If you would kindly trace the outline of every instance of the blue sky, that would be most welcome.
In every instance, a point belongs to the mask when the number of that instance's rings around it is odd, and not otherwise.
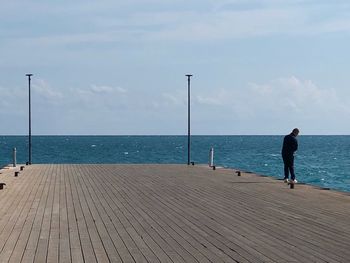
[[[33,134],[187,134],[187,82],[185,74],[192,73],[192,133],[199,134],[285,134],[295,127],[300,128],[302,134],[350,134],[350,76],[348,72],[350,68],[350,1],[276,0],[212,0],[176,1],[172,0],[86,1],[0,1],[0,135],[27,134],[28,114],[26,73],[33,73],[32,92],[32,124]]]

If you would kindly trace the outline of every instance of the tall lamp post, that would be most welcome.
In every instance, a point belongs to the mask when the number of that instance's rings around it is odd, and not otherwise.
[[[194,75],[187,74],[186,77],[187,75],[188,85],[188,160],[187,164],[190,165],[190,149],[191,145],[190,136],[191,135],[190,128],[190,85],[191,77]]]
[[[29,136],[28,159],[28,164],[31,165],[32,163],[32,144],[31,127],[31,76],[34,74],[26,74],[26,75],[28,78],[29,97]]]

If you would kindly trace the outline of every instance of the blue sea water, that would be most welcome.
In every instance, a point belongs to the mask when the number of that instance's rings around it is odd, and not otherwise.
[[[187,136],[33,136],[32,143],[32,163],[161,163],[187,163]],[[266,175],[283,178],[283,166],[280,154],[283,136],[191,136],[191,161],[198,163],[208,163],[208,156],[210,147],[214,147],[215,155],[215,165],[240,169]],[[298,136],[299,149],[296,155],[295,163],[297,179],[301,182],[344,191],[350,191],[350,136]],[[17,163],[25,163],[28,159],[28,140],[26,136],[0,136],[0,166],[12,163],[12,148],[17,147]]]

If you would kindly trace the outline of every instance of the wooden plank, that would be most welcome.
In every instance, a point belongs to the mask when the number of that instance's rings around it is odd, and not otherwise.
[[[96,205],[105,224],[109,234],[118,253],[123,261],[124,262],[134,262],[133,256],[130,253],[130,251],[122,238],[122,230],[124,234],[123,226],[119,222],[114,216],[113,210],[111,209],[109,200],[106,200],[101,193],[97,191],[96,194],[100,205]],[[99,188],[99,180],[93,187]]]
[[[24,224],[22,231],[14,248],[15,253],[12,253],[11,257],[9,261],[14,263],[21,262],[22,259],[29,240],[30,235],[32,231],[34,225],[35,219],[38,213],[40,205],[40,202],[44,194],[48,175],[42,168],[37,175],[30,174],[32,181],[34,176],[40,178],[40,183],[38,185],[38,189],[27,217]]]
[[[59,204],[60,204],[59,211],[59,252],[58,254],[59,262],[65,263],[66,262],[72,262],[71,253],[71,243],[69,233],[70,227],[68,219],[68,200],[66,191],[67,185],[66,186],[67,181],[65,168],[64,164],[59,166],[60,183],[60,187]]]
[[[76,165],[75,170],[76,177],[74,177],[75,181],[75,186],[78,193],[79,198],[85,222],[87,226],[87,230],[93,247],[93,251],[95,255],[98,262],[107,262],[109,261],[107,253],[106,253],[104,245],[98,231],[98,227],[96,224],[94,219],[86,197],[83,190],[82,185],[80,181],[83,176],[80,172],[80,167]],[[104,226],[98,225],[102,228]]]
[[[169,257],[179,257],[187,262],[194,262],[196,261],[195,257],[188,252],[183,246],[184,244],[180,244],[177,239],[171,236],[164,228],[161,221],[153,220],[148,222],[152,227],[164,241],[179,255],[169,254]],[[124,205],[128,204],[124,201],[123,195],[121,192],[110,189],[106,189],[105,193],[113,193],[114,197],[110,203],[113,203],[113,200],[115,200],[114,204],[116,207],[112,211],[118,211],[123,208],[119,205],[122,203]],[[107,187],[112,185],[118,186],[119,189],[124,189],[122,180],[117,183],[109,182],[103,185]],[[157,244],[163,243],[163,240],[156,240]],[[103,184],[103,182],[100,183]],[[124,173],[119,173],[122,174]],[[120,212],[119,215],[120,217]]]
[[[57,179],[57,175],[55,172],[55,168],[54,166],[50,166],[48,170],[53,176],[50,183],[48,195],[45,206],[44,211],[40,232],[38,243],[36,249],[34,258],[34,262],[46,262],[47,258],[49,242],[50,235],[51,225],[52,212],[54,204],[54,197],[57,185],[56,183]]]
[[[161,225],[171,233],[170,236],[176,236],[176,230],[174,233],[174,229],[168,225],[168,224],[174,220],[171,217],[167,218],[162,217],[162,215],[165,211],[166,210],[162,210],[158,213],[154,213],[157,209],[161,204],[161,202],[156,202],[156,200],[152,199],[150,203],[152,204],[147,211],[147,213],[151,215],[151,217],[156,218],[157,222],[160,222]],[[145,201],[151,194],[148,190],[147,193],[142,196],[142,200]],[[144,192],[143,191],[142,189],[137,189],[133,192],[135,192],[139,195]],[[201,255],[196,252],[192,251],[188,254],[200,256]],[[260,256],[254,259],[257,263],[263,255],[259,255]],[[137,197],[131,197],[130,200],[137,200]],[[175,229],[179,230],[175,223],[170,226],[175,226]],[[184,244],[185,243],[181,240],[177,240],[180,244]],[[141,207],[148,207],[148,206],[145,202]],[[161,199],[165,198],[165,194],[163,193]],[[198,245],[203,245],[201,244],[196,244],[198,248]],[[240,256],[240,260],[243,261],[243,260]],[[135,178],[131,178],[132,181]],[[132,187],[128,187],[129,190]],[[165,225],[164,222],[168,222]],[[188,257],[186,260],[190,260]],[[109,184],[112,185],[116,185],[114,184]],[[193,242],[190,244],[194,244]]]
[[[284,229],[288,232],[288,230],[291,230],[289,229],[285,226],[282,228]],[[260,221],[257,221],[257,224],[260,224]],[[269,234],[271,235],[271,231]],[[276,228],[275,225],[274,228]],[[292,231],[295,232],[297,231]],[[290,233],[286,233],[288,234]],[[248,219],[249,219],[249,218],[248,217]]]
[[[37,194],[39,184],[35,184],[31,189],[26,189],[24,190],[27,194],[23,196],[23,197],[18,205],[18,208],[13,214],[5,228],[5,231],[9,234],[1,252],[1,260],[5,262],[9,261],[10,258],[17,244],[18,239],[21,235],[23,229],[24,229],[25,223],[29,221],[29,226],[30,228],[30,223],[33,213],[30,213],[31,208],[33,205],[34,200]],[[40,177],[33,180],[36,181],[40,180]],[[27,236],[25,232],[23,236]],[[26,229],[23,231],[28,231]]]
[[[280,181],[245,173],[240,177],[235,176],[232,170],[219,169],[214,171],[204,167],[180,165],[33,165],[25,168],[18,178],[13,177],[13,170],[0,173],[0,180],[9,183],[0,193],[0,261],[9,262],[346,262],[350,257],[350,197],[337,192],[317,190],[310,186],[298,185],[293,191]]]
[[[82,167],[78,167],[78,171],[77,171],[80,175],[78,178],[78,183],[81,188],[90,212],[100,240],[102,241],[104,252],[106,257],[100,260],[107,260],[113,262],[122,262],[122,261],[114,245],[107,228],[106,224],[103,220],[103,215],[105,214],[103,211],[99,212],[100,202],[98,202],[98,197],[95,196],[93,189],[97,187],[94,185],[86,185],[87,177],[89,173],[82,171]]]
[[[84,262],[97,262],[96,256],[94,252],[92,242],[89,233],[87,224],[84,217],[83,208],[80,201],[78,190],[75,183],[75,179],[76,175],[75,173],[74,166],[70,166],[70,176],[68,176],[70,182],[72,198],[74,209],[76,219],[79,238]],[[78,251],[72,250],[72,257],[73,259]]]
[[[50,263],[54,263],[58,262],[59,258],[59,251],[60,217],[60,199],[61,181],[60,176],[61,178],[61,174],[59,170],[59,166],[56,166],[55,169],[54,173],[55,177],[55,184],[53,196],[51,215],[51,220],[50,225],[48,242],[47,255],[46,262]]]
[[[196,252],[197,256],[201,262],[207,261],[208,259],[204,257],[203,256],[200,252],[201,249],[203,245],[201,243],[198,248],[198,244],[195,245],[197,245]],[[211,260],[218,262],[219,258],[212,254],[209,255],[207,254]],[[132,202],[131,206],[129,203],[128,207],[130,210],[134,207],[136,203],[134,201],[130,201]],[[129,221],[131,221],[132,223],[131,213],[128,212],[130,211],[125,211],[124,214],[129,215],[130,215],[130,217]],[[137,196],[133,197],[132,196],[131,200],[137,200]],[[117,185],[111,181],[110,180],[109,185]],[[190,239],[189,235],[188,237],[184,239],[184,241]],[[124,199],[126,203],[130,202],[128,200],[124,198]],[[113,192],[113,189],[111,189],[107,192]],[[178,227],[177,230],[181,232],[181,229],[180,231]],[[123,198],[122,196],[119,198]],[[168,227],[168,226],[169,225],[165,226]],[[206,252],[203,253],[206,254]],[[135,218],[137,217],[136,215]],[[177,227],[176,225],[175,228]]]
[[[8,222],[12,223],[13,220],[10,220],[14,212],[18,212],[19,205],[24,195],[28,195],[30,189],[26,183],[27,180],[25,176],[21,181],[19,177],[13,177],[13,171],[8,171],[2,175],[2,181],[8,183],[4,190],[0,191],[1,196],[0,203],[1,201],[0,212],[0,237],[3,236],[0,241],[0,252],[4,244],[5,236],[9,234],[9,230],[6,226]],[[26,170],[28,176],[30,176]]]
[[[260,219],[259,221],[258,219],[256,224],[259,224],[260,223]],[[244,223],[246,220],[243,219]],[[232,222],[232,221],[233,220],[229,221]],[[286,226],[285,229],[287,229]],[[210,201],[209,199],[208,201]],[[263,235],[262,233],[261,235]]]
[[[130,230],[131,229],[127,229],[122,219],[122,217],[114,216],[116,215],[109,213],[111,221],[118,232],[118,235],[127,248],[127,249],[132,257],[133,261],[138,262],[145,262],[146,260],[145,256],[142,253],[135,242],[130,235],[128,230]],[[127,257],[128,253],[125,251],[119,254],[123,254],[123,257]],[[118,213],[118,211],[114,211],[114,213]]]
[[[207,222],[204,222],[203,220],[202,224],[211,226],[212,224],[209,219]],[[183,218],[184,216],[184,212],[186,213],[186,211],[181,211],[177,212],[182,215]],[[221,224],[217,226],[220,228],[223,227],[227,228],[226,227],[226,226]],[[240,242],[243,242],[243,245],[245,241],[244,239],[242,240],[241,238]],[[174,210],[174,207],[170,207],[172,208],[168,211],[170,211]],[[196,220],[200,220],[200,218],[196,218]],[[283,255],[280,255],[281,258],[283,258]],[[190,198],[189,200],[186,201],[191,202]],[[249,243],[247,243],[247,245],[252,245]],[[229,222],[232,223],[234,223],[234,221]],[[215,217],[215,215],[210,215],[213,216]],[[222,220],[219,221],[222,223]],[[173,215],[173,216],[177,216],[175,215],[177,214]],[[193,213],[193,212],[194,211],[190,212]],[[240,229],[242,228],[241,226]],[[291,260],[293,259],[288,259]],[[163,198],[164,200],[164,197]],[[255,241],[256,243],[256,240]]]
[[[67,220],[70,245],[71,262],[84,262],[83,251],[80,238],[78,226],[77,222],[77,218],[76,211],[74,206],[72,189],[71,182],[70,178],[74,176],[70,168],[71,167],[67,165],[63,165],[63,170],[65,181],[66,198],[67,208]]]
[[[108,192],[114,192],[111,190],[107,190],[109,191],[105,191]],[[116,183],[114,184],[112,185],[121,185]],[[131,206],[131,207],[135,207],[133,206],[135,205]],[[118,199],[120,198],[119,196]],[[111,185],[110,183],[109,185]],[[122,198],[122,197],[121,196],[121,198]],[[217,259],[217,258],[216,257],[216,259]]]
[[[138,246],[143,255],[151,262],[159,262],[157,261],[166,262],[172,262],[171,260],[164,252],[154,241],[143,228],[129,213],[124,210],[127,213],[123,213],[127,222],[131,225],[126,226],[129,228],[129,233],[131,237],[135,242]],[[115,206],[113,201],[108,193],[108,189],[103,187],[105,183],[100,180],[92,175],[88,177],[91,188],[90,189],[94,191],[95,196],[94,200],[106,199],[102,194],[106,194],[106,198],[110,201],[106,202],[109,206],[109,214],[116,215],[114,211],[120,210],[120,207]],[[145,248],[146,245],[149,249]],[[152,253],[148,252],[152,251]]]
[[[40,166],[44,173],[40,175],[45,178],[43,193],[40,199],[39,204],[34,220],[32,227],[26,247],[22,258],[22,262],[34,262],[35,255],[40,236],[41,229],[45,211],[45,209],[48,199],[50,187],[52,180],[53,174],[49,171],[50,167],[48,166]]]

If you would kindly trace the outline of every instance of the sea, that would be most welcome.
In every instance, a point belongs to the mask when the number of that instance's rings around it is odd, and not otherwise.
[[[103,164],[111,163],[120,164],[144,163],[155,164],[187,164],[187,136],[32,136],[32,163],[37,164],[59,163],[72,164],[79,163],[88,164],[92,163]],[[210,148],[214,148],[214,165],[219,166],[238,169],[272,177],[283,178],[283,164],[280,152],[282,146],[283,136],[191,136],[191,160],[197,164],[208,164]],[[350,136],[303,136],[298,136],[299,148],[295,156],[295,163],[296,177],[299,182],[336,190],[350,192]],[[17,163],[24,163],[28,161],[28,136],[0,136],[0,167],[12,163],[13,148],[16,148],[17,156]]]

